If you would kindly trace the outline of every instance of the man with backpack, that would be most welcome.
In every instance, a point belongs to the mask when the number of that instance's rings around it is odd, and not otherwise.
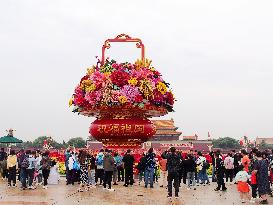
[[[99,178],[100,180],[100,185],[102,185],[102,182],[104,178],[104,169],[103,164],[104,156],[104,152],[103,154],[104,150],[102,148],[98,154],[97,153],[96,160],[96,166],[95,181],[97,184]]]
[[[148,151],[148,152],[145,157],[146,158],[145,161],[146,161],[145,166],[145,188],[147,188],[149,180],[150,180],[150,188],[153,188],[154,176],[156,162],[155,159],[155,154],[153,152],[153,148],[150,148]]]
[[[174,185],[175,191],[175,197],[178,198],[179,188],[179,172],[181,159],[176,153],[175,147],[171,147],[170,149],[170,153],[166,153],[168,152],[166,151],[162,154],[162,158],[167,159],[168,181],[168,198],[171,198],[172,196],[172,188]],[[173,182],[174,180],[174,184]]]
[[[18,163],[20,167],[20,180],[22,185],[22,189],[25,190],[27,188],[26,183],[27,173],[27,169],[29,166],[29,161],[28,156],[24,151],[24,150],[19,151],[21,152],[21,153],[18,159]],[[28,154],[30,152],[29,150]]]
[[[36,165],[36,160],[34,156],[35,156],[36,152],[34,151],[27,150],[26,154],[28,155],[29,166],[28,166],[26,170],[28,179],[28,188],[31,189],[36,189],[33,186],[34,173]]]

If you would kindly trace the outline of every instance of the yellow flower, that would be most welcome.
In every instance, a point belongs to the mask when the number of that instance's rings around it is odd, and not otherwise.
[[[89,75],[93,74],[94,70],[95,72],[95,67],[94,64],[91,68],[87,68],[87,75]]]
[[[104,75],[108,78],[110,76],[111,72],[105,72]]]
[[[96,88],[95,84],[90,80],[83,80],[80,86],[82,90],[83,90],[87,92],[91,92],[95,90]]]
[[[164,83],[160,82],[157,84],[157,88],[160,93],[164,95],[167,91],[167,87]]]
[[[150,68],[151,71],[155,71],[155,69],[153,66],[151,67]]]
[[[143,60],[141,59],[137,59],[136,63],[135,61],[136,69],[137,70],[139,70],[143,68],[149,68],[151,64],[152,61],[148,59]]]
[[[126,103],[127,102],[127,98],[124,96],[120,96],[119,98],[119,102],[122,104]]]
[[[85,88],[86,93],[87,92],[91,92],[95,90],[96,89],[96,85],[92,83],[92,84],[86,87]]]
[[[69,108],[73,103],[73,98],[70,98],[69,103]]]
[[[135,78],[132,78],[128,80],[128,83],[132,86],[136,86],[138,82],[139,81]]]
[[[140,86],[139,88],[140,90],[143,94],[146,99],[150,99],[148,98],[153,97],[153,88],[152,83],[148,80],[141,80]]]
[[[81,82],[81,86],[80,84],[81,89],[85,89],[85,87],[87,87],[91,85],[92,83],[92,81],[90,80],[84,80]]]

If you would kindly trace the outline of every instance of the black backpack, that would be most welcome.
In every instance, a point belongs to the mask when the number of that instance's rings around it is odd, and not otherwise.
[[[29,160],[28,156],[24,156],[24,157],[21,163],[21,167],[24,168],[28,168],[29,166]]]
[[[179,156],[175,154],[171,154],[168,159],[167,161],[168,171],[173,172],[178,172],[180,169],[180,160]]]

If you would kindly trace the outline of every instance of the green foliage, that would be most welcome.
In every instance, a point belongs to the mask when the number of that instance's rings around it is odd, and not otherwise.
[[[240,141],[229,137],[223,137],[225,138],[214,139],[212,142],[214,148],[231,149],[236,149],[241,148],[241,146],[239,142]]]
[[[71,145],[75,147],[76,148],[85,148],[86,144],[86,141],[81,137],[74,137],[76,138],[72,138],[66,143],[69,145]]]

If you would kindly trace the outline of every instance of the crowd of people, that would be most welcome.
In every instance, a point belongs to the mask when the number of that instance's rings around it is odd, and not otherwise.
[[[255,148],[249,153],[245,150],[238,152],[232,151],[226,155],[222,155],[220,151],[212,152],[210,153],[212,168],[212,182],[217,182],[217,186],[214,191],[227,191],[226,183],[233,183],[237,184],[237,189],[240,194],[241,202],[245,204],[248,199],[251,203],[255,203],[259,200],[259,204],[268,204],[267,196],[272,196],[272,192],[271,188],[273,180],[273,152],[266,151],[262,152]],[[183,157],[178,153],[176,153],[175,148],[171,148],[169,152],[167,151],[162,154],[163,158],[167,159],[168,177],[168,197],[172,197],[172,186],[175,190],[175,196],[178,197],[179,190],[181,179],[185,177],[182,182],[186,184],[185,179],[187,179],[187,184],[189,190],[192,186],[196,190],[195,185],[198,184],[209,185],[210,181],[207,172],[207,170],[210,166],[207,159],[203,155],[201,152],[194,153],[192,151]],[[251,188],[251,199],[250,196],[250,186]]]
[[[237,189],[240,194],[242,204],[249,200],[252,203],[268,204],[267,196],[272,196],[271,188],[273,179],[273,152],[265,151],[262,152],[254,148],[248,154],[245,149],[238,152],[234,150],[227,154],[223,154],[219,151],[204,153],[191,150],[186,153],[179,152],[173,147],[168,150],[159,153],[152,148],[142,153],[141,157],[136,157],[129,148],[125,153],[108,149],[103,149],[98,152],[90,150],[84,149],[77,151],[70,147],[65,151],[66,185],[72,185],[79,184],[78,191],[83,192],[97,187],[102,186],[104,190],[115,191],[114,186],[121,182],[125,188],[131,186],[138,181],[139,186],[143,185],[146,188],[154,188],[154,183],[159,183],[158,178],[162,178],[158,186],[167,188],[168,192],[168,197],[172,197],[173,187],[175,192],[174,196],[179,198],[179,189],[184,183],[188,190],[196,190],[198,186],[206,186],[216,183],[215,191],[227,191],[226,183],[233,184],[237,184]],[[17,153],[13,149],[8,154],[1,148],[0,157],[0,177],[8,177],[8,187],[15,187],[19,179],[21,185],[21,189],[35,189],[40,185],[46,190],[48,184],[58,184],[59,178],[56,162],[49,157],[49,151],[26,151],[22,150]],[[211,170],[210,178],[207,170]],[[16,175],[18,172],[18,179]]]
[[[49,151],[41,152],[38,150],[34,151],[26,150],[27,151],[21,150],[17,153],[13,150],[10,150],[8,155],[3,148],[1,148],[0,155],[0,178],[8,180],[8,187],[16,187],[18,180],[21,184],[20,188],[23,190],[28,189],[36,189],[40,184],[43,189],[47,189],[47,184],[58,184],[59,178],[58,168],[55,161],[50,159],[49,155]]]

